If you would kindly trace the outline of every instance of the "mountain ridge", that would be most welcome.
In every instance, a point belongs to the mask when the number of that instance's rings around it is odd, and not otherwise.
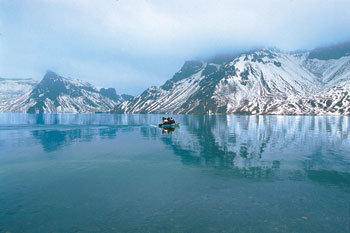
[[[35,85],[34,84],[32,89],[18,97],[6,102],[6,105],[0,105],[0,111],[7,112],[17,112],[40,113],[78,113],[101,112],[106,112],[114,108],[118,104],[124,101],[123,97],[116,94],[115,88],[110,88],[106,89],[102,88],[99,90],[88,82],[63,77],[52,71],[48,70],[41,81]]]
[[[0,110],[10,105],[12,100],[20,97],[31,91],[38,83],[36,80],[30,79],[10,79],[0,78]]]
[[[319,49],[305,52],[283,52],[277,49],[266,49],[254,50],[244,53],[239,53],[228,61],[219,64],[204,60],[187,61],[183,66],[174,76],[159,87],[152,87],[146,90],[140,95],[130,99],[118,105],[113,111],[119,113],[174,113],[197,114],[258,114],[319,115],[350,115],[350,57],[345,53],[336,59],[326,59],[310,58],[310,54],[320,51],[340,51],[336,45],[323,50]],[[341,48],[350,44],[340,44]]]
[[[100,112],[123,113],[167,113],[190,114],[250,114],[259,115],[270,114],[293,115],[350,115],[350,41],[339,44],[307,51],[286,52],[273,48],[253,49],[246,52],[239,52],[228,54],[218,55],[212,58],[186,61],[179,71],[175,74],[161,86],[152,86],[137,96],[133,97],[129,95],[118,95],[114,88],[104,88],[98,89],[87,82],[63,77],[52,71],[48,71],[40,82],[29,79],[6,79],[0,78],[0,111],[15,112],[46,113],[77,113]]]

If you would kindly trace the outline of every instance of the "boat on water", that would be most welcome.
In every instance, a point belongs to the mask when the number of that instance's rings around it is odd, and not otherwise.
[[[178,128],[180,124],[179,122],[174,122],[176,123],[168,124],[165,123],[159,124],[160,129],[161,128]]]
[[[165,118],[167,117],[163,117],[162,119],[162,123],[158,125],[160,126],[158,127],[165,128],[175,128],[179,127],[180,123],[179,122],[175,122],[175,120],[171,117]]]

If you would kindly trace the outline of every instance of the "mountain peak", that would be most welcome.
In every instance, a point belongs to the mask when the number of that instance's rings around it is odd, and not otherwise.
[[[47,70],[45,76],[43,77],[47,76],[51,76],[52,74],[52,76],[56,75],[57,77],[57,73],[51,70]]]
[[[140,95],[128,100],[117,106],[115,112],[138,113],[160,113],[221,114],[297,114],[324,115],[350,115],[350,87],[349,83],[350,66],[349,68],[350,57],[345,57],[338,51],[348,51],[333,47],[322,51],[337,55],[334,59],[323,61],[319,59],[308,59],[308,52],[298,54],[281,51],[275,48],[262,48],[240,53],[224,55],[201,61],[187,61],[177,73],[160,88],[154,87],[148,89]],[[346,48],[346,43],[339,47]]]
[[[198,60],[192,60],[190,61],[186,61],[182,67],[172,78],[173,79],[168,80],[162,87],[163,90],[169,90],[173,87],[174,83],[187,78],[198,72],[202,69],[204,65],[202,61]]]
[[[47,70],[43,78],[43,79],[48,78],[52,78],[59,77],[59,76],[56,72],[49,70]]]
[[[122,98],[118,95],[117,94],[115,89],[113,88],[101,88],[100,90],[100,94],[103,96],[107,97],[115,101],[120,101],[121,99]]]
[[[60,80],[61,82],[63,79],[64,78],[60,76],[56,73],[50,70],[48,70],[45,74],[41,82],[42,83],[52,83]]]
[[[14,106],[13,109],[20,108],[25,111],[33,113],[40,112],[90,112],[101,111],[103,112],[108,111],[114,107],[117,103],[121,102],[122,97],[116,98],[111,98],[100,93],[95,87],[88,83],[69,78],[65,78],[52,71],[48,70],[39,84],[33,89],[28,97],[22,105],[23,106]],[[114,89],[105,89],[112,93],[116,94]]]

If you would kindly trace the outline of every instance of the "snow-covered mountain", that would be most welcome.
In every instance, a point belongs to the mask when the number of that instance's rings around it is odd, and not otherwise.
[[[4,107],[9,105],[12,100],[32,91],[34,88],[38,83],[37,81],[30,79],[6,79],[0,78],[0,109],[4,108]]]
[[[121,96],[116,94],[115,89],[112,88],[99,90],[87,82],[80,81],[62,77],[51,71],[48,71],[45,75],[41,82],[34,86],[22,95],[20,95],[15,98],[8,101],[4,104],[0,105],[0,111],[8,112],[49,113],[62,113],[66,112],[73,113],[104,112],[109,111],[124,100]]]
[[[350,115],[350,43],[345,43],[340,45],[317,49],[312,51],[296,53],[282,52],[275,49],[261,49],[235,55],[228,59],[218,59],[191,61],[186,62],[176,74],[162,86],[149,88],[140,95],[122,103],[115,108],[114,112],[139,113],[202,113],[209,114],[216,113],[229,114],[233,113],[248,114],[277,114]]]

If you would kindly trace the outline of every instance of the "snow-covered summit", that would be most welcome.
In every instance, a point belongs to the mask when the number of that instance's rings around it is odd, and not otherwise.
[[[21,112],[40,113],[44,112],[48,113],[65,112],[79,113],[96,112],[106,112],[112,109],[124,99],[115,93],[114,99],[103,93],[102,93],[92,85],[83,81],[63,77],[51,71],[48,71],[40,82],[31,90],[23,95],[22,95],[17,98],[13,99],[0,109],[0,111],[17,112]]]
[[[295,53],[282,52],[276,49],[261,49],[235,55],[228,60],[217,62],[205,60],[186,62],[179,72],[178,72],[162,86],[149,88],[140,95],[120,104],[114,112],[139,113],[202,113],[209,114],[216,113],[229,114],[233,113],[250,114],[313,114],[318,115],[322,114],[343,115],[350,114],[350,56],[346,53],[341,54],[337,53],[339,57],[330,56],[328,60],[323,54],[322,59],[318,58],[314,51]]]

